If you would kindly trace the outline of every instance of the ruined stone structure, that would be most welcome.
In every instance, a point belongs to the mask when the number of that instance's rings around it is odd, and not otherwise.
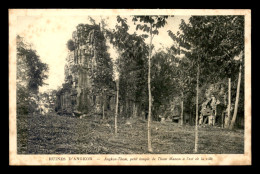
[[[65,81],[61,89],[57,92],[56,111],[60,114],[70,114],[75,115],[88,114],[93,112],[97,113],[101,113],[105,110],[113,110],[114,103],[115,101],[114,97],[115,93],[113,88],[106,87],[106,85],[97,84],[96,80],[98,75],[96,72],[100,71],[100,65],[105,66],[101,69],[111,68],[102,63],[101,61],[110,61],[110,58],[104,60],[106,50],[102,50],[105,46],[105,39],[103,34],[99,25],[78,24],[76,31],[73,32],[72,37],[73,48],[69,50],[68,55],[66,59],[65,72]],[[102,77],[107,75],[107,73],[103,73]],[[111,79],[108,83],[114,83]]]
[[[202,103],[202,106],[200,115],[199,122],[200,125],[204,123],[208,120],[208,124],[210,125],[214,125],[216,120],[217,112],[216,114],[217,110],[217,106],[220,102],[212,95],[212,97],[207,99],[206,101]],[[207,119],[204,119],[204,117],[207,117]]]

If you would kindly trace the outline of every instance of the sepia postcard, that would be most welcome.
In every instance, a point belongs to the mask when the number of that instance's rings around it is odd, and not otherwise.
[[[15,166],[26,165],[79,165],[83,166],[96,165],[131,166],[174,165],[251,165],[251,57],[251,10],[231,9],[94,9],[9,9],[9,165]]]

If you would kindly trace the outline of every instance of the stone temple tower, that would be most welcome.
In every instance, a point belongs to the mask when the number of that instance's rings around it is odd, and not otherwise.
[[[91,112],[100,113],[102,109],[101,107],[102,103],[101,100],[109,98],[111,100],[114,96],[113,89],[107,90],[106,89],[106,93],[98,91],[99,87],[104,89],[104,85],[102,86],[97,86],[95,79],[96,79],[97,73],[95,72],[105,69],[110,68],[104,64],[100,61],[104,61],[105,54],[101,52],[105,45],[105,40],[104,35],[101,30],[99,25],[79,24],[76,29],[72,34],[72,38],[70,41],[72,46],[68,53],[66,60],[65,71],[65,81],[61,89],[57,93],[56,109],[57,113],[61,114],[78,115],[83,114],[87,114]],[[111,102],[108,101],[106,106],[102,106],[111,109],[112,106],[110,106]],[[110,58],[106,60],[109,65]],[[107,73],[103,75],[107,77]]]

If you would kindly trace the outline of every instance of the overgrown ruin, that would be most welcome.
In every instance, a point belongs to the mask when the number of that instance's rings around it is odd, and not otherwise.
[[[63,84],[61,89],[57,92],[56,111],[59,114],[77,115],[93,113],[101,114],[105,110],[113,111],[115,100],[114,83],[112,79],[112,63],[108,53],[107,52],[106,41],[103,33],[101,27],[97,25],[79,24],[72,35],[72,39],[68,41],[67,45],[69,49],[65,67],[65,81]]]

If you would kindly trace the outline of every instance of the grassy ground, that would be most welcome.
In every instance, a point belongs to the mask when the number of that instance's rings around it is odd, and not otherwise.
[[[21,154],[102,154],[142,154],[147,153],[147,122],[143,120],[137,120],[131,127],[125,124],[125,120],[118,120],[118,136],[114,136],[113,120],[103,120],[99,118],[87,117],[81,119],[73,117],[53,115],[54,116],[36,116],[32,117],[26,116],[18,116],[17,128],[18,130],[18,153]],[[194,126],[185,126],[181,127],[177,125],[179,124],[166,122],[167,123],[152,122],[152,144],[154,152],[152,153],[163,154],[189,154],[193,153],[194,145]],[[215,127],[199,127],[199,153],[203,154],[207,153],[208,154],[235,154],[244,152],[244,130],[237,130],[231,131]]]

